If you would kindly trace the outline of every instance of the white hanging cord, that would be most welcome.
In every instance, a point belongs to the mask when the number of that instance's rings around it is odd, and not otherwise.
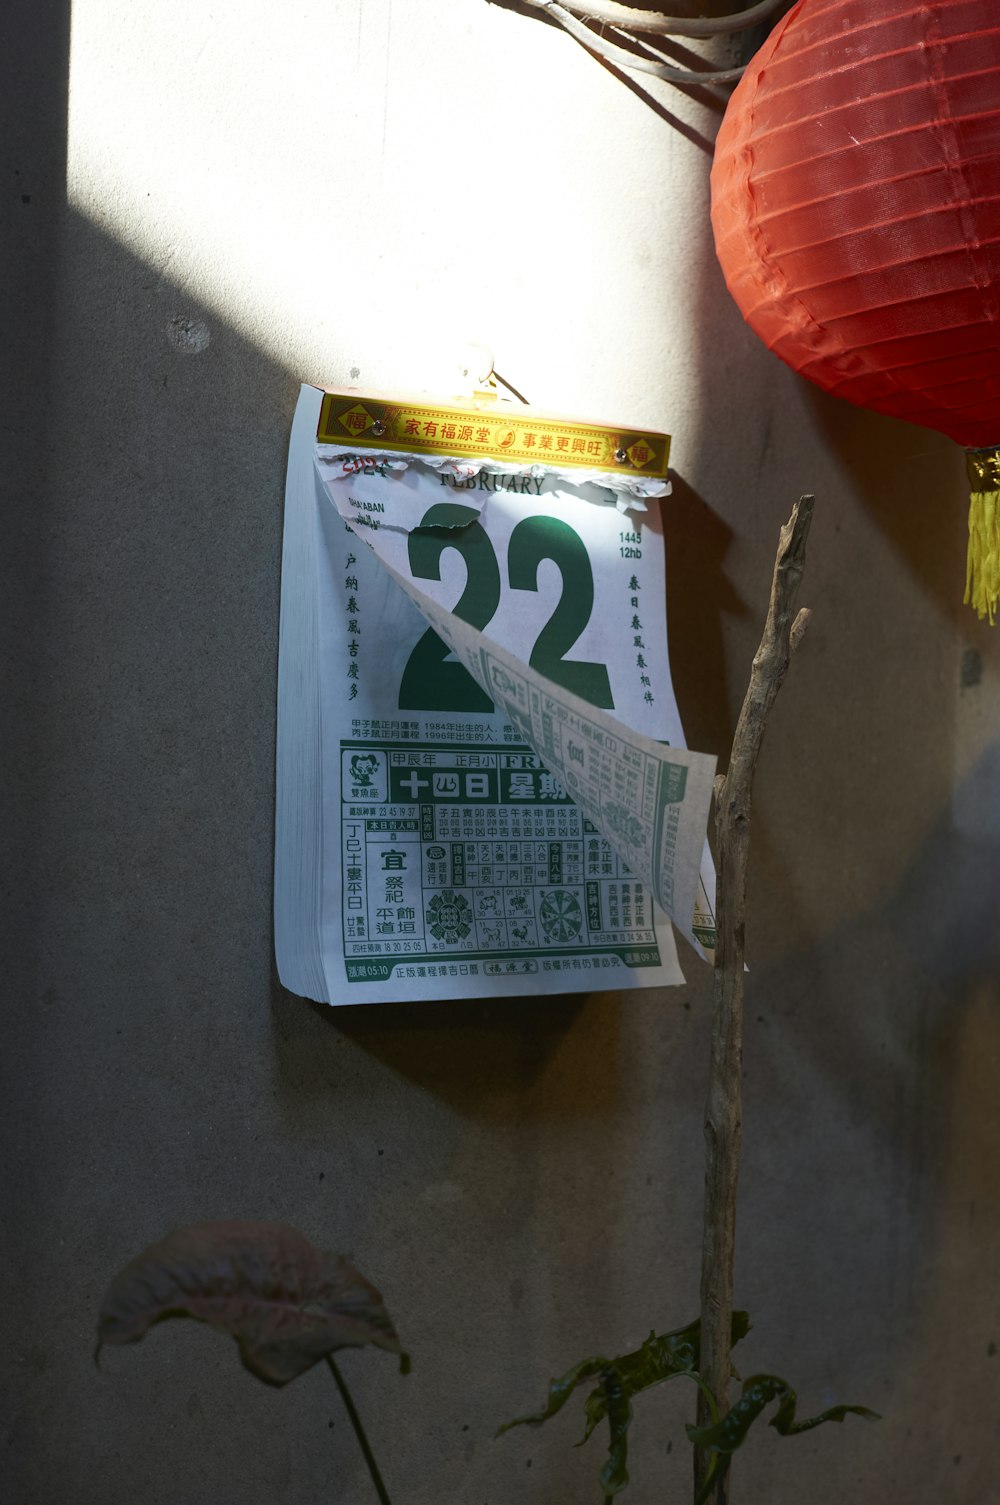
[[[705,38],[747,29],[770,18],[788,0],[760,0],[749,8],[719,17],[675,17],[640,10],[617,3],[613,0],[573,0],[572,10],[579,16],[616,27],[659,35]],[[527,4],[542,9],[563,9],[551,0],[526,0]]]
[[[649,34],[707,38],[746,29],[772,16],[788,0],[761,0],[748,10],[717,18],[681,18],[640,11],[605,0],[573,0],[574,15],[556,0],[527,0],[528,4],[546,12],[576,40],[595,55],[615,66],[654,76],[675,84],[736,83],[743,74],[744,68],[694,70],[676,67],[640,56],[611,42],[588,28],[578,15],[621,29],[633,30]]]

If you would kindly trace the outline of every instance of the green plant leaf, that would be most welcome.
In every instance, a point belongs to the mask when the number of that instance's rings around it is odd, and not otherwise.
[[[744,1383],[741,1398],[723,1419],[706,1427],[687,1426],[688,1439],[696,1446],[710,1452],[729,1455],[742,1445],[751,1426],[767,1405],[776,1400],[780,1401],[778,1410],[768,1423],[784,1436],[797,1435],[829,1421],[842,1422],[848,1414],[855,1414],[869,1420],[880,1420],[879,1414],[859,1405],[839,1405],[829,1408],[816,1416],[800,1421],[795,1421],[797,1394],[781,1377],[759,1374],[751,1377]]]
[[[714,1454],[710,1458],[702,1487],[695,1495],[694,1505],[706,1505],[716,1488],[717,1482],[728,1466],[729,1460],[728,1455]]]
[[[586,1442],[599,1422],[608,1419],[610,1436],[607,1458],[598,1477],[606,1499],[612,1497],[627,1486],[627,1434],[632,1418],[631,1396],[671,1379],[684,1375],[696,1382],[715,1403],[697,1370],[700,1354],[700,1320],[662,1335],[652,1332],[639,1349],[610,1360],[598,1355],[580,1361],[561,1376],[550,1381],[546,1405],[541,1411],[514,1419],[498,1429],[497,1436],[517,1425],[539,1426],[561,1410],[575,1390],[586,1380],[598,1375],[600,1382],[587,1398],[585,1406],[586,1426],[581,1444]],[[747,1312],[737,1311],[732,1315],[732,1345],[737,1344],[751,1328]]]
[[[608,1456],[600,1472],[599,1481],[606,1497],[612,1497],[627,1486],[629,1480],[627,1465],[627,1434],[632,1418],[632,1410],[621,1374],[616,1365],[612,1363],[601,1373],[601,1387],[610,1428]]]
[[[696,1320],[686,1326],[658,1336],[653,1331],[638,1350],[618,1357],[611,1361],[621,1376],[628,1398],[680,1374],[697,1370],[700,1363],[700,1319]],[[598,1388],[589,1395],[586,1402],[586,1440],[607,1414],[603,1390]],[[752,1326],[746,1311],[733,1311],[730,1340],[733,1347],[746,1336]]]
[[[592,1357],[581,1361],[560,1377],[551,1380],[548,1389],[547,1403],[541,1411],[514,1418],[500,1426],[494,1436],[498,1437],[507,1431],[519,1425],[538,1426],[559,1412],[575,1390],[584,1380],[592,1378],[603,1371],[610,1361],[602,1357]]]
[[[113,1280],[102,1302],[98,1325],[98,1347],[139,1341],[153,1324],[170,1317],[185,1316],[210,1324],[236,1339],[244,1363],[258,1378],[280,1387],[340,1348],[371,1344],[401,1356],[404,1373],[409,1364],[378,1291],[341,1256],[319,1251],[297,1230],[282,1224],[234,1221],[204,1223],[177,1230],[133,1259]]]

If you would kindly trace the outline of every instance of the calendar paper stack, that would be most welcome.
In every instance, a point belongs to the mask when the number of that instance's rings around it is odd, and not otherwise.
[[[296,993],[335,1004],[619,989],[682,982],[670,920],[701,950],[714,944],[711,867],[704,840],[715,760],[686,750],[668,668],[660,497],[666,494],[667,436],[560,419],[495,399],[443,404],[328,393],[306,386],[301,391],[291,437],[286,491],[279,667],[275,897],[276,954],[281,982]]]

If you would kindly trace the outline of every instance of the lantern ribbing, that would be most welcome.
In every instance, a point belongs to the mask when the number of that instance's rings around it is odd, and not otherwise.
[[[879,0],[799,0],[756,55],[735,91],[719,134],[712,177],[715,242],[727,284],[748,323],[774,353],[811,381],[850,402],[943,432],[971,451],[985,451],[1000,435],[1000,5],[992,0]],[[976,503],[977,522],[970,535],[971,599],[984,616],[996,611],[995,553],[989,501]]]

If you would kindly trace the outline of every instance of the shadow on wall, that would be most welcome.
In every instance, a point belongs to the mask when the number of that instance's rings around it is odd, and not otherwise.
[[[587,1112],[606,1111],[619,1097],[615,1030],[588,1008],[588,995],[549,998],[477,999],[334,1007],[302,1001],[282,988],[275,974],[272,1001],[276,1049],[285,1089],[295,1095],[325,1095],[334,1089],[337,1036],[344,1035],[396,1073],[416,1082],[445,1102],[480,1119],[506,1119],[526,1111],[533,1089],[547,1077],[558,1054],[570,1050],[576,1063],[575,1081],[586,1089]],[[578,1111],[561,1093],[551,1095],[542,1111],[548,1114]],[[602,1069],[594,1070],[595,1050]]]
[[[28,283],[51,368],[25,367],[34,382],[19,504],[26,521],[18,587],[28,621],[19,673],[25,711],[15,760],[27,819],[16,890],[23,919],[12,928],[3,1063],[10,1082],[1,1102],[11,1163],[25,1195],[24,1233],[30,1235],[44,1190],[61,1182],[54,1146],[73,1161],[83,1123],[100,1139],[107,1124],[93,1101],[93,1083],[117,1081],[115,1159],[108,1174],[133,1187],[157,1180],[167,1201],[173,1171],[160,1159],[154,1121],[168,1137],[177,1131],[209,1063],[243,1052],[240,1038],[255,1031],[240,1000],[259,996],[270,967],[274,709],[283,452],[297,384],[197,303],[60,204],[46,206],[49,179],[38,194],[60,256],[35,243],[38,267],[60,266],[58,287]],[[178,329],[207,333],[196,349],[177,344]]]
[[[1000,926],[997,925],[1000,831],[995,827],[975,839],[942,820],[883,907],[806,950],[770,967],[766,958],[755,970],[747,1022],[741,1296],[766,1334],[767,1360],[783,1373],[794,1366],[803,1392],[828,1394],[831,1374],[849,1376],[895,1431],[904,1417],[907,1429],[941,1439],[940,1457],[902,1462],[896,1481],[902,1498],[956,1498],[952,1454],[963,1453],[988,1490],[985,1454],[976,1439],[982,1411],[969,1405],[969,1393],[995,1393],[995,1371],[988,1366],[998,1343],[995,1303],[989,1273],[1000,1252],[1000,1109],[994,1079],[1000,1057]],[[1000,747],[994,746],[968,779],[969,786],[1000,788]],[[765,1357],[764,1339],[749,1363]],[[962,1489],[975,1490],[966,1471]]]
[[[4,735],[9,784],[0,836],[3,872],[22,876],[9,890],[5,967],[16,988],[36,988],[42,946],[32,908],[38,859],[36,845],[44,795],[45,725],[36,690],[42,682],[45,637],[39,623],[47,574],[46,527],[47,414],[43,394],[52,391],[56,313],[54,288],[66,166],[66,105],[69,58],[69,7],[65,0],[9,0],[0,19],[0,256],[7,286],[17,292],[8,299],[0,351],[0,388],[5,406],[2,425],[5,535],[2,590],[6,619],[5,704],[8,714]],[[5,1067],[11,1064],[10,1049],[1,1052]]]
[[[734,536],[733,530],[683,478],[673,473],[671,498],[663,509],[669,636],[672,678],[689,747],[716,752],[723,771],[735,724],[728,697],[723,627],[727,617],[746,617],[750,611],[726,571],[726,557]]]
[[[852,406],[803,381],[801,385],[823,445],[836,455],[848,478],[849,486],[926,592],[932,596],[944,619],[968,627],[975,619],[970,608],[963,606],[967,533],[968,486],[961,450],[943,435]]]

